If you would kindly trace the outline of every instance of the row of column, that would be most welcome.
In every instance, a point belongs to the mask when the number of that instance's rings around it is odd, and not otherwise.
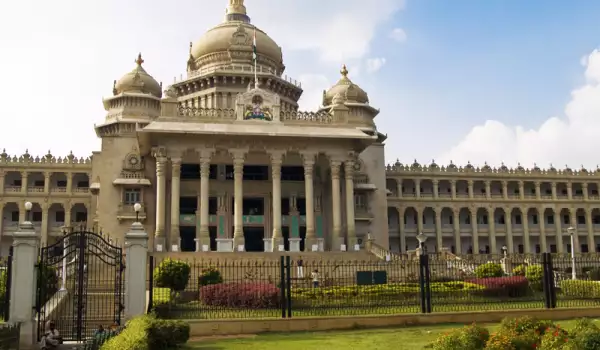
[[[355,226],[354,203],[354,183],[353,176],[354,164],[353,160],[330,156],[333,217],[333,236],[332,245],[335,250],[341,249],[344,244],[352,248],[357,243]],[[233,160],[234,178],[234,221],[233,246],[237,251],[239,246],[244,244],[243,227],[243,170],[245,157],[249,150],[229,150]],[[200,155],[200,227],[197,240],[197,247],[210,246],[209,229],[209,173],[213,149],[203,149],[198,151]],[[282,150],[272,150],[268,152],[271,163],[273,219],[272,245],[274,252],[283,242],[281,216],[281,166],[286,152]],[[310,247],[317,244],[317,240],[315,226],[313,177],[316,152],[301,152],[305,176],[306,220],[306,242],[305,246]],[[165,246],[165,225],[166,169],[168,159],[165,150],[154,152],[157,164],[156,221],[155,244]],[[179,205],[180,189],[181,157],[170,157],[172,173],[171,192],[171,246],[178,244],[179,237],[180,213]],[[340,177],[342,163],[344,166],[346,183],[345,188],[346,192],[347,242],[342,231],[341,200],[341,190]]]
[[[497,252],[496,232],[494,216],[495,207],[487,207],[489,221],[489,243],[491,251]],[[453,209],[453,228],[456,251],[459,255],[461,253],[460,234],[460,209]],[[471,210],[470,215],[471,228],[473,247],[473,251],[479,251],[479,241],[477,217],[477,210]],[[586,209],[587,241],[589,247],[595,247],[594,234],[591,209]],[[441,208],[435,208],[436,243],[438,247],[443,247],[442,237]],[[532,252],[531,248],[529,224],[526,216],[523,222],[523,239],[524,249],[527,253]],[[576,220],[576,213],[577,209],[571,208],[569,217],[570,219],[570,226],[576,229],[574,236],[574,241],[576,252],[580,250],[578,230]],[[404,219],[404,210],[397,208],[399,215],[399,226],[401,245],[402,251],[406,251]],[[556,237],[557,242],[562,242],[563,231],[561,220],[560,212],[554,212],[554,221]],[[509,219],[506,225],[506,240],[509,254],[514,252],[514,246],[511,220]],[[540,238],[540,246],[547,247],[545,222],[543,217],[539,222]],[[422,209],[415,208],[417,212],[417,231],[422,233],[423,229]],[[505,214],[505,218],[511,218],[512,208],[503,208]],[[557,244],[558,253],[563,253],[563,248],[562,244]],[[543,212],[543,207],[538,211]]]
[[[502,194],[504,199],[509,199],[508,186],[508,180],[505,180],[500,182],[502,183]],[[524,181],[517,181],[519,188],[519,199],[526,199]],[[457,191],[456,184],[458,180],[449,180],[451,184],[451,199],[457,199]],[[536,199],[542,199],[541,188],[541,181],[534,181]],[[433,184],[433,192],[434,198],[439,198],[439,180],[435,179],[431,180]],[[469,198],[475,198],[474,189],[474,180],[467,180]],[[491,199],[491,181],[484,181],[485,185],[485,195],[487,199]],[[415,185],[415,195],[418,199],[421,196],[420,179],[414,179]],[[558,199],[557,188],[557,183],[553,182],[552,181],[551,186],[552,199]],[[589,196],[587,183],[582,183],[583,198],[587,200]],[[566,183],[568,199],[573,199],[572,183]],[[403,188],[402,181],[398,179],[398,197],[403,197]]]
[[[29,172],[25,171],[21,171],[21,189],[20,193],[28,193],[28,178]],[[46,194],[50,193],[51,176],[53,172],[44,172],[44,193]],[[73,177],[73,173],[66,172],[65,175],[67,179],[66,188],[66,193],[72,193]],[[0,170],[0,195],[4,194],[5,180],[5,173]],[[88,174],[88,178],[91,178],[91,174]]]

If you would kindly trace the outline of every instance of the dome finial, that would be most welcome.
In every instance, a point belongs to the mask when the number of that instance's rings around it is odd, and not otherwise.
[[[139,53],[137,59],[135,61],[136,64],[141,67],[141,66],[144,62],[143,58],[142,60],[142,55],[143,54]]]
[[[227,14],[240,14],[245,15],[247,14],[246,9],[244,5],[244,0],[231,0],[227,1],[229,2],[227,10]]]
[[[347,78],[348,74],[349,73],[347,68],[345,64],[344,64],[340,72],[343,77],[346,78]]]

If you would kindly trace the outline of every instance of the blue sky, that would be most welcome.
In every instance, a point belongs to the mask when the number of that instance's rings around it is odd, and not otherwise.
[[[508,0],[373,0],[365,7],[365,0],[280,0],[245,0],[254,24],[268,32],[283,48],[287,74],[303,82],[306,91],[300,109],[314,109],[318,106],[322,90],[336,82],[342,62],[349,64],[350,78],[369,93],[372,105],[382,110],[376,121],[380,130],[389,135],[386,154],[389,161],[431,160],[498,164],[502,162],[545,166],[549,163],[594,166],[599,162],[595,153],[600,144],[595,132],[600,132],[600,54],[594,51],[600,46],[600,1]],[[110,95],[113,81],[133,68],[133,61],[139,51],[143,52],[146,70],[167,85],[184,72],[189,42],[197,40],[206,30],[222,21],[227,0],[180,0],[170,3],[142,0],[116,1],[22,0],[3,4],[0,13],[0,73],[5,83],[0,87],[5,121],[12,117],[8,127],[0,129],[0,148],[5,147],[9,153],[20,154],[27,148],[34,154],[45,154],[49,148],[56,154],[66,155],[70,150],[84,156],[100,148],[92,124],[102,122],[104,114],[100,97]],[[390,36],[393,30],[406,32],[406,40],[395,40]]]

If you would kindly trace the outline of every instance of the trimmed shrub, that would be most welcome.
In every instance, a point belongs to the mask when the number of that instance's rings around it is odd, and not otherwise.
[[[513,269],[512,274],[515,276],[525,276],[525,274],[527,266],[522,264],[520,265],[519,265],[514,268]]]
[[[549,320],[540,320],[536,318],[529,316],[522,316],[524,317],[512,318],[505,318],[501,321],[500,326],[500,331],[505,331],[514,333],[518,335],[524,334],[530,331],[533,331],[539,333],[539,335],[543,335],[548,328],[555,327],[554,323]]]
[[[600,283],[595,281],[579,280],[563,280],[560,284],[561,291],[565,296],[578,298],[600,298]]]
[[[431,345],[434,350],[475,350],[484,349],[484,347],[489,338],[489,332],[486,328],[473,324],[455,330],[440,337]]]
[[[7,272],[6,270],[2,270],[1,272],[0,270],[0,309],[2,309],[3,311],[5,300],[6,289],[7,279]]]
[[[198,283],[200,287],[208,285],[215,284],[223,283],[223,279],[221,274],[219,270],[213,267],[211,267],[203,270],[201,275],[198,279]]]
[[[200,287],[200,299],[203,304],[212,306],[231,307],[266,308],[270,308],[279,307],[280,303],[280,289],[272,284],[260,282],[233,282],[229,283],[215,284]]]
[[[160,320],[152,316],[147,315],[134,318],[128,322],[125,329],[118,335],[110,339],[102,345],[101,350],[153,350],[174,349],[186,343],[189,338],[189,325],[183,321]]]
[[[504,276],[504,272],[501,265],[496,263],[488,262],[477,267],[474,272],[475,272],[475,276],[478,278],[485,278],[500,277]]]
[[[191,269],[189,264],[183,261],[167,258],[160,263],[159,266],[154,269],[153,276],[156,287],[168,288],[174,291],[183,291],[187,285],[189,278]]]
[[[529,295],[529,282],[524,276],[513,276],[509,277],[502,277],[480,278],[467,281],[484,287],[484,289],[478,292],[484,296],[488,297],[511,298],[523,297]]]
[[[525,272],[525,276],[529,282],[531,288],[535,291],[543,291],[543,287],[542,283],[543,277],[543,267],[538,264],[534,265],[531,265],[526,268]]]

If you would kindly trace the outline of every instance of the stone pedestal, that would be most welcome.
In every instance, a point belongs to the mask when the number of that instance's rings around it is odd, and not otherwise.
[[[217,243],[217,252],[233,252],[234,246],[234,241],[233,239],[225,238],[218,238],[216,239]]]
[[[302,239],[300,238],[289,238],[289,251],[292,252],[300,252],[300,244]]]
[[[312,238],[308,239],[309,238],[305,239],[305,251],[310,252],[323,252],[324,250],[324,239],[322,238]],[[316,249],[312,249],[315,248],[316,246]]]
[[[210,250],[210,238],[206,239],[207,238],[196,238],[195,240],[194,238],[195,244],[195,252],[209,252]],[[220,239],[217,239],[217,243],[218,241]]]
[[[273,252],[273,242],[271,238],[265,238],[264,240],[263,238],[264,246],[264,252]]]
[[[284,242],[284,239],[281,237],[277,237],[279,238],[272,238],[272,252],[278,252],[285,251]],[[283,247],[284,249],[280,249]]]
[[[165,236],[155,236],[154,239],[154,248],[156,252],[165,252],[167,251],[166,240]]]
[[[148,235],[141,223],[135,221],[125,236],[126,261],[125,278],[125,319],[127,320],[136,316],[145,314],[147,305],[145,299],[139,296],[146,295],[147,283],[147,266],[148,244]]]
[[[20,349],[32,349],[36,341],[36,335],[37,325],[34,319],[34,313],[36,286],[36,280],[35,265],[37,261],[40,241],[40,237],[35,231],[31,222],[25,222],[20,225],[19,230],[13,234],[13,253],[12,276],[12,284],[10,292],[10,323],[21,323],[20,330]]]
[[[356,237],[349,237],[348,239],[347,246],[347,250],[350,251],[360,251],[360,247],[358,243],[358,238]]]
[[[245,247],[245,239],[242,235],[241,237],[234,237],[233,242],[233,247],[234,251],[238,251],[242,252],[246,250],[245,249],[241,247]],[[241,248],[243,249],[240,249]]]

